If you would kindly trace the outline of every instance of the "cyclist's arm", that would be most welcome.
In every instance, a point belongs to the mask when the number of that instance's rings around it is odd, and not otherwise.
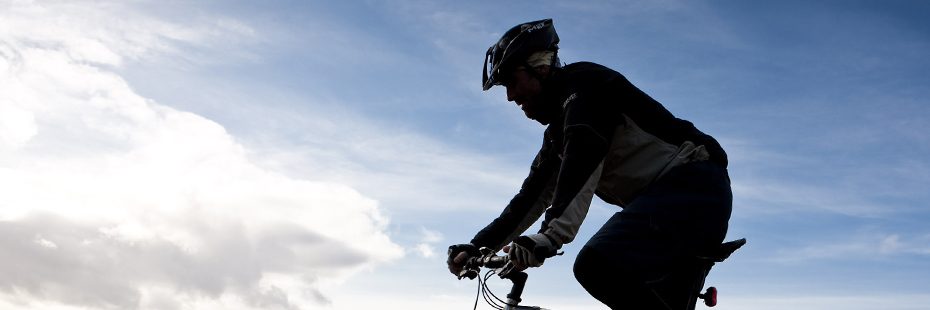
[[[510,242],[532,225],[543,213],[550,206],[557,174],[560,164],[560,160],[551,140],[550,130],[562,130],[551,125],[547,130],[544,143],[533,163],[530,172],[519,191],[499,216],[483,229],[476,234],[471,243],[479,247],[488,247],[499,251],[504,245]]]
[[[552,207],[547,211],[540,233],[544,234],[560,245],[571,242],[574,238],[587,213],[602,173],[603,164],[617,120],[616,114],[608,112],[598,100],[578,94],[566,103],[565,138],[565,145]]]

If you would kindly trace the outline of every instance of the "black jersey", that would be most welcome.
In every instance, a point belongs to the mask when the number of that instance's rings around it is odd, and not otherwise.
[[[726,168],[728,156],[714,138],[701,132],[690,122],[675,117],[666,108],[633,85],[622,74],[603,66],[588,62],[578,62],[555,70],[544,83],[546,103],[561,106],[561,113],[547,127],[542,145],[520,190],[499,216],[473,238],[472,244],[498,249],[522,233],[545,213],[545,218],[539,231],[562,245],[572,241],[586,215],[594,194],[607,202],[622,207],[637,198],[639,194],[671,169],[689,162],[709,160]]]

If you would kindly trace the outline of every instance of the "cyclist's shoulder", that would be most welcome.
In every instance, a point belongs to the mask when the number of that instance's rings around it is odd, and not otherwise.
[[[606,66],[592,62],[582,61],[573,63],[567,64],[561,68],[562,74],[567,77],[574,78],[580,78],[596,76],[605,76],[620,75],[620,73]]]
[[[620,82],[624,84],[628,83],[626,78],[619,72],[603,65],[591,62],[582,61],[568,64],[561,68],[556,76],[555,83],[565,89],[569,89],[573,91],[588,91],[610,89],[616,88],[615,82]]]

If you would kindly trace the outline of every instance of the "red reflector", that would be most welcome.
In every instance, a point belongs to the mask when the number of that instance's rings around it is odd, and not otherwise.
[[[714,287],[709,287],[703,295],[704,302],[706,306],[710,307],[714,307],[717,303],[717,289]]]

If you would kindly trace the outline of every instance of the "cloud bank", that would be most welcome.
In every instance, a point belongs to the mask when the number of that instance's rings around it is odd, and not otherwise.
[[[140,97],[114,70],[127,61],[178,54],[183,45],[207,44],[221,38],[240,38],[249,34],[248,27],[231,21],[206,19],[195,27],[173,24],[140,14],[129,7],[103,2],[75,4],[17,1],[2,4],[9,9],[0,14],[5,27],[0,28],[0,189],[0,250],[0,305],[30,308],[79,307],[122,309],[141,308],[175,309],[190,308],[289,309],[329,303],[321,289],[358,271],[402,256],[404,251],[385,234],[387,220],[379,211],[378,202],[343,184],[297,179],[261,168],[248,158],[249,151],[214,121]]]

